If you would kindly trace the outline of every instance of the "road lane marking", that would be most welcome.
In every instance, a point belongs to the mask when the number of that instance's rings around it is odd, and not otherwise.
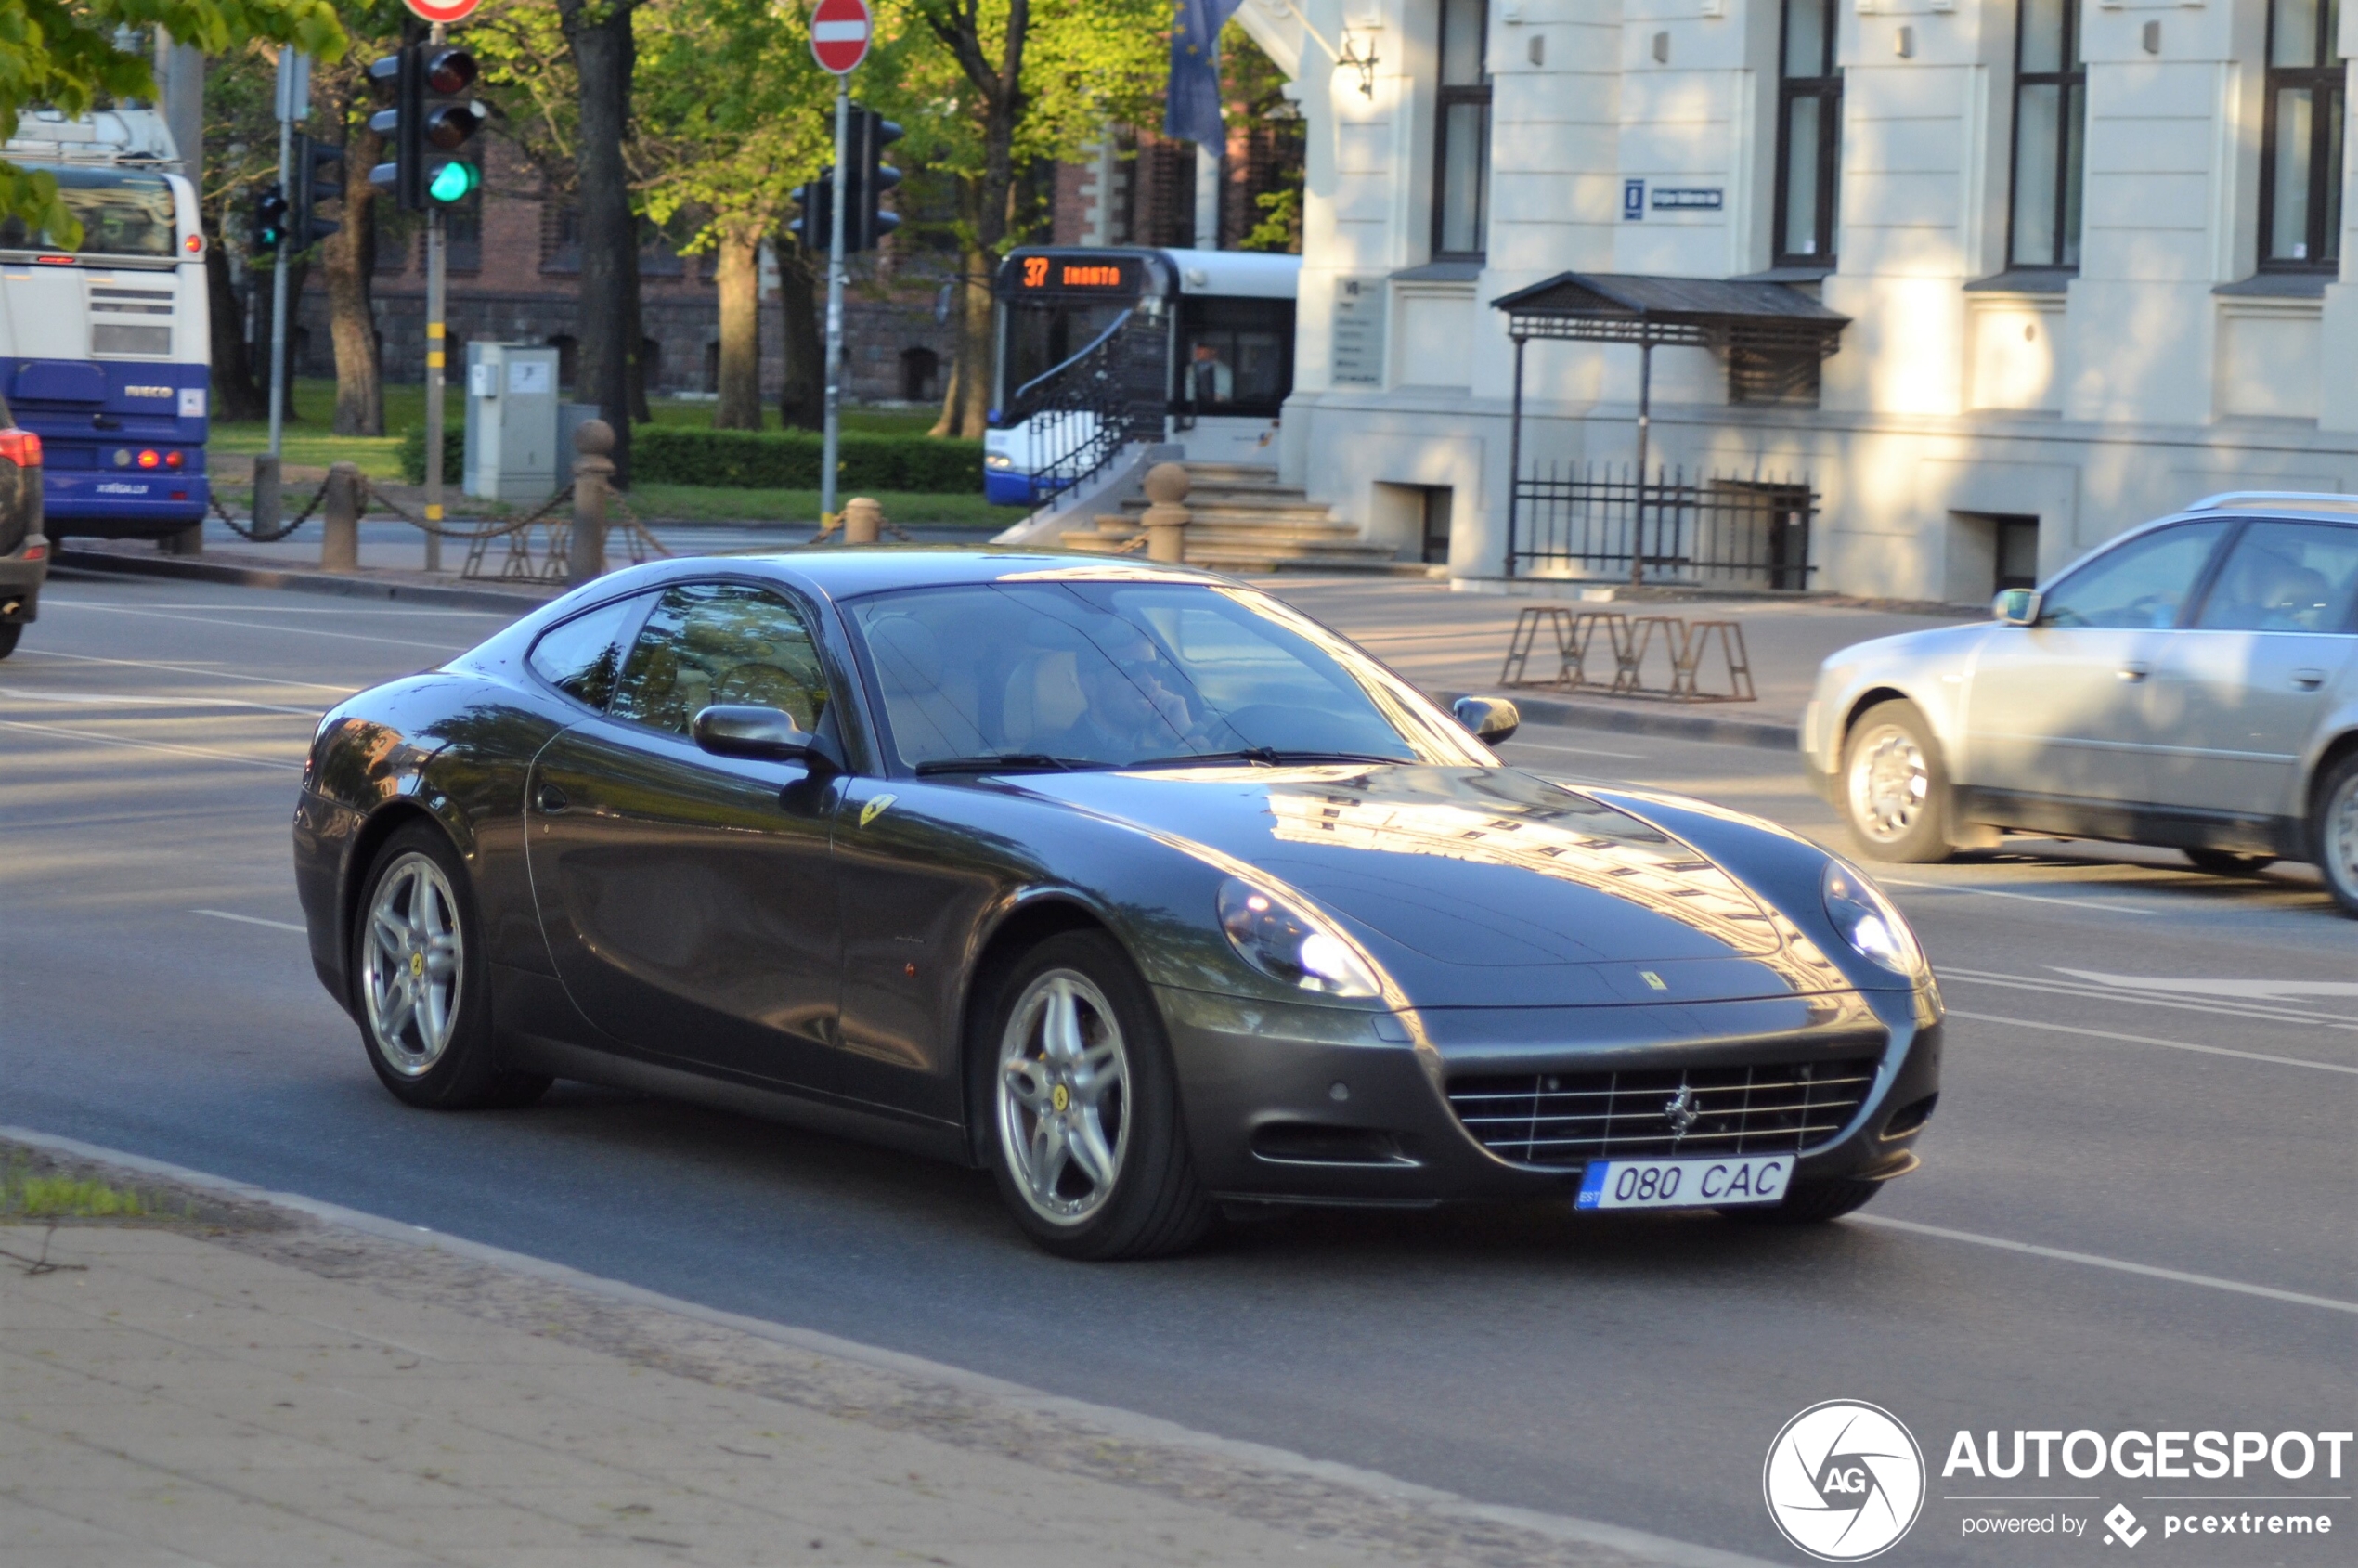
[[[273,920],[211,909],[192,909],[190,913],[227,921],[256,926],[307,935],[307,927],[303,925]]]
[[[43,600],[44,607],[64,607],[135,616],[217,628],[262,630],[403,647],[427,653],[463,653],[472,645],[462,644],[443,645],[414,641],[326,630],[309,627],[267,625],[200,616],[172,615],[130,607],[73,601]]]
[[[2113,1002],[2126,1001],[2147,1006],[2232,1017],[2242,1020],[2257,1019],[2299,1024],[2314,1024],[2342,1030],[2358,1030],[2358,1019],[2347,1015],[2249,1003],[2228,1004],[2090,986],[2073,982],[2009,975],[1941,965],[1937,973],[1944,983],[1955,979],[2046,994]]]
[[[1982,1014],[1950,1008],[1947,1016],[1978,1021],[2074,1034],[2125,1043],[2342,1073],[2358,1075],[2358,1066],[2354,1066],[2194,1043],[2049,1022]]]
[[[277,761],[161,742],[137,740],[19,720],[0,719],[2,727],[130,748],[151,750],[283,771],[303,771],[303,764]]]
[[[127,659],[68,653],[47,648],[20,648],[16,657],[48,658],[190,674],[214,679],[330,692],[347,695],[358,693],[363,687],[290,680],[226,670],[211,666]]]
[[[1876,874],[1873,880],[1883,885],[1946,892],[1960,892],[2077,908],[2093,909],[2106,913],[2144,916],[2157,914],[2163,912],[2084,899],[2033,894],[1966,885],[1919,882]]]
[[[2358,1315],[2358,1302],[2305,1293],[1989,1236],[1882,1215],[1855,1214],[1847,1217],[1855,1223],[1963,1242],[2004,1251],[2291,1303]]]
[[[22,688],[0,686],[0,696],[57,705],[134,706],[180,707],[203,706],[255,710],[317,719],[322,712],[321,708],[266,704],[233,699],[185,696],[146,695],[114,693],[46,692]]]
[[[2052,970],[2090,983],[2131,990],[2184,992],[2199,995],[2272,1000],[2283,996],[2358,997],[2358,981],[2215,979],[2127,976],[2047,965]]]

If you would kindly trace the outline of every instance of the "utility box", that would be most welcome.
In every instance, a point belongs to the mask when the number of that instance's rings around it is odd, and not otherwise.
[[[555,347],[518,343],[471,343],[466,345],[467,401],[463,445],[463,491],[471,497],[505,501],[539,501],[558,489],[560,471],[571,470],[559,447],[557,376],[560,352]]]

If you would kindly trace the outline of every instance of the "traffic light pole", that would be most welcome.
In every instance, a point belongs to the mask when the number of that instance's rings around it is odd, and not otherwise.
[[[267,451],[275,465],[281,455],[282,429],[286,393],[286,343],[288,304],[288,269],[286,264],[286,244],[282,241],[273,258],[271,357]],[[289,189],[292,177],[292,121],[282,117],[279,122],[279,189]]]
[[[821,497],[823,523],[836,514],[845,266],[846,189],[849,150],[849,103],[847,76],[838,73],[836,107],[836,169],[831,184],[831,225],[825,327],[825,374]]]
[[[423,567],[429,573],[441,571],[441,535],[437,532],[444,520],[444,473],[447,275],[446,214],[441,204],[429,201],[427,240],[424,513],[431,527],[425,533]],[[447,41],[446,27],[438,22],[431,28],[430,43],[439,45]]]

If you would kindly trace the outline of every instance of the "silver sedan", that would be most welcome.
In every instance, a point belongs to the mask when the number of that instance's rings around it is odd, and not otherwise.
[[[1991,620],[1855,644],[1826,660],[1805,714],[1800,740],[1807,769],[1867,854],[1885,861],[1930,862],[2015,831],[2177,847],[2202,869],[2234,875],[2285,858],[2315,862],[2341,909],[2358,916],[2358,497],[2240,494],[2215,497],[2108,542],[2041,588],[2002,591]]]

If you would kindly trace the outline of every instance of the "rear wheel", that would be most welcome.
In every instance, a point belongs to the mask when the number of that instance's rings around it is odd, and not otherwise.
[[[2188,849],[2182,851],[2196,869],[2214,875],[2232,876],[2253,875],[2274,862],[2275,857],[2209,849]]]
[[[1150,996],[1119,945],[1100,932],[1074,931],[1049,938],[1023,957],[999,985],[968,1056],[976,1075],[971,1102],[988,1121],[985,1145],[999,1189],[1017,1225],[1043,1249],[1071,1259],[1108,1260],[1161,1255],[1189,1248],[1208,1230],[1213,1211],[1193,1171],[1167,1040]]]
[[[2358,750],[2342,755],[2327,771],[2318,785],[2312,817],[2313,856],[2332,896],[2344,913],[2358,918]]]
[[[22,623],[0,624],[0,659],[5,659],[16,649],[22,632]]]
[[[1826,1223],[1860,1209],[1879,1192],[1882,1183],[1840,1177],[1794,1185],[1779,1204],[1732,1207],[1719,1212],[1731,1220],[1760,1225],[1798,1225]]]
[[[1911,702],[1894,699],[1868,708],[1853,728],[1844,757],[1843,798],[1846,819],[1853,836],[1867,856],[1885,862],[1924,863],[1946,859],[1953,849],[1949,835],[1950,806],[1949,784],[1937,745],[1924,719]]]
[[[510,1071],[499,1059],[492,1024],[487,968],[462,861],[440,832],[421,823],[399,829],[383,846],[369,874],[353,934],[353,964],[361,1032],[372,1066],[388,1090],[408,1105],[444,1109],[521,1106],[538,1098],[551,1083],[548,1076]]]

